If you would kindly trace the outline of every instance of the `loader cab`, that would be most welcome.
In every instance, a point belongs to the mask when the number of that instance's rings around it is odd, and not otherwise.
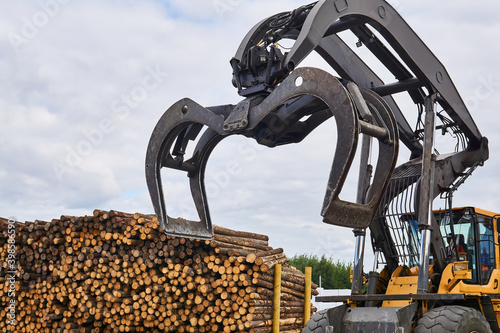
[[[464,283],[485,285],[489,282],[493,269],[499,268],[499,260],[498,245],[499,239],[498,232],[499,228],[498,223],[498,214],[472,207],[466,207],[464,208],[457,208],[452,210],[452,217],[449,211],[435,211],[434,214],[440,227],[441,234],[445,243],[449,262],[460,261],[467,261],[472,274],[472,278],[464,281]]]

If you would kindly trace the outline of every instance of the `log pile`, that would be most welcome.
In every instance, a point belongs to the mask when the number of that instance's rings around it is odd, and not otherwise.
[[[92,216],[63,216],[50,222],[38,221],[21,223],[0,219],[0,319],[0,331],[33,332],[249,332],[259,333],[271,332],[274,264],[282,264],[282,278],[280,332],[299,332],[303,324],[304,294],[304,274],[287,264],[288,260],[282,249],[274,249],[268,245],[268,236],[214,226],[215,236],[209,241],[173,237],[163,234],[154,215],[131,214],[114,211],[95,210]],[[12,229],[16,230],[11,242],[15,241],[15,274],[9,274],[9,238]],[[11,300],[15,300],[15,325],[7,321]],[[317,293],[313,284],[313,296]]]

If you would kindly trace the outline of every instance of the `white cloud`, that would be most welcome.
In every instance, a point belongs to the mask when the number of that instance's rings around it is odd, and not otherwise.
[[[180,98],[189,97],[202,105],[214,105],[239,102],[240,98],[231,84],[231,70],[229,62],[247,31],[255,24],[267,16],[303,5],[302,1],[238,1],[234,0],[194,1],[84,1],[43,0],[0,3],[0,71],[4,74],[0,83],[0,216],[16,216],[19,220],[50,219],[63,214],[90,214],[94,208],[152,212],[144,178],[144,157],[150,134],[164,110]],[[328,122],[299,145],[269,149],[260,147],[244,138],[231,138],[217,147],[208,165],[207,180],[214,184],[209,197],[214,223],[270,235],[272,246],[284,247],[288,254],[305,253],[331,254],[338,259],[352,260],[354,239],[350,230],[321,223],[320,210],[335,146],[336,129],[333,122]],[[471,102],[478,128],[490,139],[491,158],[456,195],[456,202],[465,205],[477,205],[495,212],[499,203],[493,185],[500,159],[494,154],[500,150],[495,118],[496,107],[500,104],[500,75],[496,58],[500,51],[495,34],[498,30],[499,3],[489,0],[476,7],[464,1],[436,1],[405,1],[398,8],[408,22],[444,63],[464,98]],[[228,162],[236,163],[239,171],[230,175],[229,181],[213,178],[226,169]],[[154,88],[145,89],[144,83],[153,70],[160,74]],[[347,183],[346,196],[353,197],[355,188],[354,178]],[[171,190],[174,195],[188,196],[189,192],[174,185]],[[489,89],[479,88],[489,76],[493,82]],[[67,166],[55,173],[54,163]],[[415,120],[414,107],[407,111]],[[47,3],[60,5],[47,10]]]

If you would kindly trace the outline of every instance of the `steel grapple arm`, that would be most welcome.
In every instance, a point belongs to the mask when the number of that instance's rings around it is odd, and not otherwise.
[[[338,138],[321,214],[326,223],[361,229],[368,227],[375,216],[391,180],[398,155],[399,139],[411,152],[410,160],[423,156],[423,129],[420,125],[424,102],[431,96],[444,110],[439,114],[442,124],[435,127],[460,138],[465,150],[471,152],[481,150],[482,154],[468,154],[484,160],[487,156],[487,142],[481,135],[444,67],[390,4],[383,0],[322,0],[293,10],[277,14],[263,20],[253,27],[244,38],[230,63],[233,74],[232,82],[243,99],[236,105],[204,107],[189,99],[178,101],[164,113],[153,132],[146,155],[146,179],[154,207],[162,228],[166,233],[199,238],[209,238],[213,235],[204,180],[205,166],[212,150],[224,138],[237,134],[256,140],[259,144],[272,147],[299,142],[330,117],[335,117]],[[372,182],[358,197],[356,202],[341,201],[339,195],[354,158],[360,134],[377,139],[379,154]],[[162,167],[186,171],[199,220],[194,222],[167,216],[160,171]],[[338,34],[349,30],[358,40],[358,46],[364,45],[394,77],[394,82],[383,82],[379,75],[363,61],[361,57],[342,40]],[[415,127],[411,126],[393,97],[400,93],[407,93],[419,111]],[[335,75],[316,68],[298,66],[313,51],[317,52],[330,66]],[[285,40],[293,40],[293,46],[288,51],[279,44]],[[188,144],[194,145],[194,152],[187,157]],[[360,154],[369,154],[364,149]]]

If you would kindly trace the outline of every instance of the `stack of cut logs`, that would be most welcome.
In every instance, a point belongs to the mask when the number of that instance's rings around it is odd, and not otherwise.
[[[304,315],[304,274],[288,264],[282,249],[274,249],[268,245],[268,236],[214,227],[215,236],[209,241],[170,237],[162,233],[155,216],[96,210],[93,215],[80,217],[66,216],[48,222],[40,221],[19,223],[0,218],[0,331],[35,332],[271,332],[274,268],[275,264],[282,264],[282,275],[280,332],[300,332]],[[11,277],[8,259],[8,238],[10,229],[15,229],[15,262],[17,271],[15,275],[15,296],[11,292]],[[9,324],[8,317],[10,301],[15,297],[15,325]],[[312,295],[317,295],[316,287],[313,283]]]

